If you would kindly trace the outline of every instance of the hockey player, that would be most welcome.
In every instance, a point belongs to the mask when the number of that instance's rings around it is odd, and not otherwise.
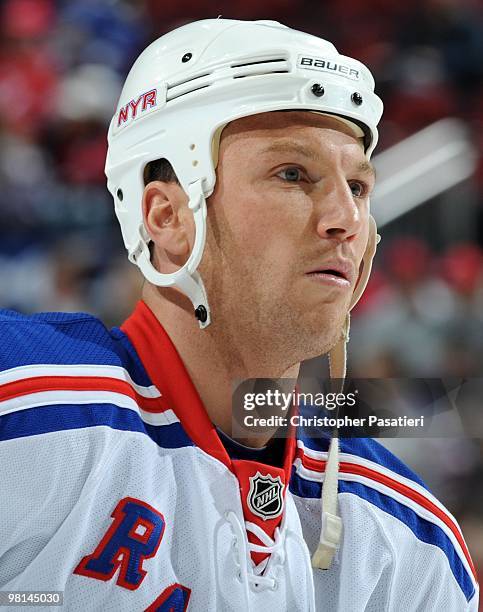
[[[370,72],[361,63],[339,54],[330,43],[269,21],[245,22],[218,19],[188,24],[157,40],[142,53],[129,74],[110,128],[106,172],[130,261],[138,265],[147,280],[136,311],[119,329],[107,330],[98,319],[86,314],[42,314],[27,316],[5,311],[0,316],[0,589],[4,591],[63,591],[65,610],[226,612],[231,611],[477,611],[477,585],[470,557],[457,522],[406,466],[372,440],[312,439],[301,428],[282,442],[265,438],[254,448],[231,440],[231,381],[239,377],[297,377],[300,361],[329,352],[332,376],[344,377],[349,312],[366,285],[376,244],[376,227],[369,213],[369,196],[375,179],[369,159],[377,141],[377,126],[382,110]]]

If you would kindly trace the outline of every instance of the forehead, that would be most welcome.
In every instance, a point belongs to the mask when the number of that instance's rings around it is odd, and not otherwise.
[[[298,141],[301,147],[313,144],[332,143],[340,146],[358,144],[357,150],[358,156],[365,157],[362,139],[356,136],[351,127],[337,118],[308,111],[274,111],[241,118],[230,122],[224,129],[221,135],[220,149],[232,148],[232,150],[246,143],[251,149],[258,148],[276,141],[289,139]]]
[[[266,131],[268,136],[270,131],[285,129],[317,128],[322,129],[329,129],[337,131],[352,137],[356,141],[360,141],[348,125],[337,118],[315,112],[307,111],[271,111],[273,112],[262,113],[238,119],[231,122],[225,127],[222,133],[222,139],[230,136],[247,134]]]

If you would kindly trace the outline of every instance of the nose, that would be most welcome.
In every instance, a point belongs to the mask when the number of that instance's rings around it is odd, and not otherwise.
[[[363,201],[354,197],[349,185],[344,177],[338,177],[330,181],[327,181],[322,191],[316,208],[317,212],[317,233],[322,238],[326,238],[342,241],[350,241],[354,239],[362,229],[364,221]]]

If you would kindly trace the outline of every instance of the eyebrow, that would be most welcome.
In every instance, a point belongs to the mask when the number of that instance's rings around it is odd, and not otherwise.
[[[375,179],[376,175],[376,171],[375,168],[372,163],[366,160],[365,160],[361,162],[360,163],[357,168],[359,171],[367,174],[371,174]]]
[[[276,141],[260,152],[263,153],[295,153],[306,157],[314,161],[319,162],[321,161],[321,157],[317,152],[312,149],[295,142],[291,141]]]
[[[318,153],[311,148],[292,141],[285,141],[281,140],[273,143],[261,151],[262,154],[267,153],[293,153],[301,155],[313,161],[320,163],[322,158]],[[367,160],[363,160],[357,166],[357,171],[367,174],[371,174],[375,178],[376,172],[374,166]]]

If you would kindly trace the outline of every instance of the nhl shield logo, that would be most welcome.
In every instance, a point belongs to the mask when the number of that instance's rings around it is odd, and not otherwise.
[[[280,515],[283,509],[283,485],[280,476],[274,478],[270,475],[263,475],[257,472],[255,476],[250,477],[250,487],[247,500],[248,506],[252,513],[260,517],[264,520],[272,519]]]

